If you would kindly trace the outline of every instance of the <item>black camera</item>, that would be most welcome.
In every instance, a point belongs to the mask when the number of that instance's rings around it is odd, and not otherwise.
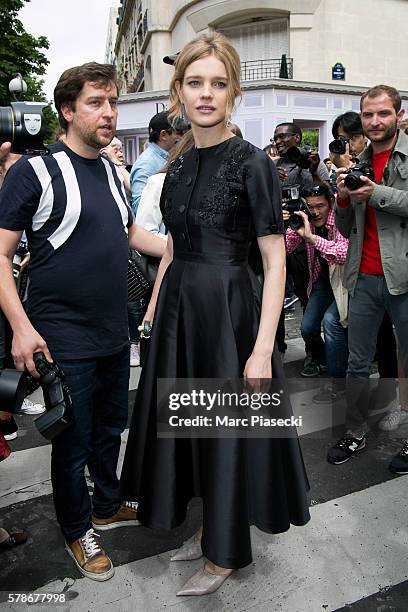
[[[0,144],[7,142],[12,142],[12,152],[22,154],[46,154],[48,151],[43,142],[46,126],[43,115],[43,110],[49,104],[38,102],[17,101],[11,103],[10,107],[0,107]]]
[[[300,211],[305,213],[310,221],[314,220],[314,215],[310,210],[305,199],[300,196],[300,186],[298,185],[287,186],[282,188],[282,208],[289,212],[290,216],[288,221],[288,225],[291,229],[296,230],[300,228],[304,225],[304,221],[301,216],[293,213]]]
[[[311,154],[311,146],[306,145],[302,147],[289,147],[285,155],[285,156],[289,162],[295,164],[300,168],[305,169],[309,169],[309,158]]]
[[[351,168],[344,173],[347,175],[344,181],[345,186],[351,191],[353,191],[363,186],[365,184],[361,181],[361,177],[364,176],[368,177],[371,181],[375,181],[374,171],[370,165],[366,163],[360,163]]]
[[[348,140],[343,138],[336,138],[336,139],[329,143],[328,147],[330,152],[336,154],[345,154],[346,152],[346,146],[348,142]]]
[[[69,390],[64,380],[64,374],[56,362],[49,363],[42,352],[34,353],[34,363],[41,378],[35,378],[26,373],[7,369],[0,372],[0,405],[3,410],[10,412],[18,411],[26,395],[41,386],[43,393],[46,412],[34,421],[39,432],[47,439],[51,439],[62,432],[73,423],[72,404]]]

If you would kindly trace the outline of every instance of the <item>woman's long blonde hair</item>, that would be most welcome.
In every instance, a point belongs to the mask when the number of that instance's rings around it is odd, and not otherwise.
[[[190,128],[183,136],[180,140],[170,151],[165,164],[159,171],[159,173],[166,173],[169,169],[172,162],[182,155],[195,146],[193,135]]]
[[[181,87],[187,67],[192,63],[207,56],[213,55],[223,63],[226,69],[227,75],[227,102],[226,115],[229,120],[235,108],[236,98],[241,95],[240,78],[240,58],[237,52],[229,40],[222,34],[217,32],[213,34],[200,36],[188,43],[182,50],[179,55],[175,64],[175,71],[170,84],[170,111],[169,120],[172,122],[184,118],[183,107],[177,88],[177,86]]]

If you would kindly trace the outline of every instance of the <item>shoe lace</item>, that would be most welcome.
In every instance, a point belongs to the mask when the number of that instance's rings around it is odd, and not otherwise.
[[[129,501],[125,501],[123,505],[128,508],[134,511],[137,511],[138,507],[138,502]]]
[[[400,456],[407,456],[408,454],[408,439],[407,439],[402,448],[398,454]]]
[[[337,443],[337,447],[341,449],[348,448],[349,448],[350,444],[354,442],[361,442],[350,436],[351,437],[346,437],[342,439]]]
[[[97,554],[102,553],[102,549],[100,547],[95,538],[100,537],[99,534],[95,533],[93,529],[89,529],[86,533],[81,540],[86,556],[89,558]]]
[[[25,398],[23,402],[22,407],[26,409],[28,408],[32,408],[34,405],[34,403],[30,400],[26,398]]]

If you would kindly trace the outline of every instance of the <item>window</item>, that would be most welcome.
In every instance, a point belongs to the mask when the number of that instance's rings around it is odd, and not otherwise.
[[[249,119],[244,122],[245,126],[245,139],[247,140],[259,148],[263,148],[264,144],[263,143],[263,119]]]
[[[264,107],[263,96],[262,94],[252,94],[246,93],[245,92],[243,102],[244,100],[244,106],[248,108],[249,108]]]
[[[220,29],[231,41],[240,55],[241,62],[255,60],[280,58],[282,54],[289,54],[289,46],[288,23],[288,19],[277,19],[272,21],[259,22],[254,24],[249,24],[228,28],[224,28]]]

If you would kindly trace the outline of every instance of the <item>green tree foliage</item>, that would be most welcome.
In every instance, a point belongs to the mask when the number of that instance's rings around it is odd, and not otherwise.
[[[44,73],[49,62],[42,50],[50,48],[47,38],[43,36],[36,37],[26,32],[22,22],[17,18],[20,10],[28,0],[1,0],[0,5],[0,106],[9,105],[13,98],[8,89],[9,82],[18,71],[28,85],[27,94],[18,95],[18,99],[47,102],[43,89],[43,82],[40,78]],[[47,108],[44,113],[48,129],[47,138],[51,140],[58,123],[56,115],[51,108]]]
[[[302,144],[311,146],[314,149],[318,150],[319,146],[319,131],[316,127],[316,129],[302,129]]]

